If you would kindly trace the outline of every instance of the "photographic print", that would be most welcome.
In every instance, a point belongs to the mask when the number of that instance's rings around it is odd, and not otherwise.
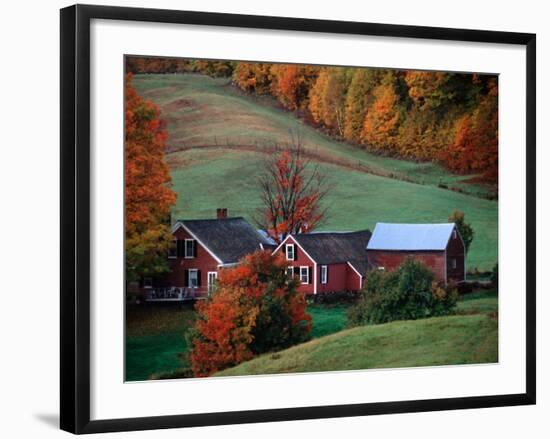
[[[498,74],[389,69],[382,67],[335,66],[155,57],[128,54],[125,58],[125,355],[125,381],[341,371],[372,369],[498,363]]]

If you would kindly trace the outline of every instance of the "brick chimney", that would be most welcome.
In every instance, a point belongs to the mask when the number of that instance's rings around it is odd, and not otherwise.
[[[217,208],[216,212],[217,216],[217,219],[223,219],[227,218],[227,208]]]

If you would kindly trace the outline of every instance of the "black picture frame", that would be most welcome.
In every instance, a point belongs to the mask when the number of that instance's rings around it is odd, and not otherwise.
[[[536,275],[536,186],[535,166],[536,114],[536,38],[534,34],[351,22],[306,19],[118,7],[76,5],[61,9],[61,78],[61,190],[61,274],[60,425],[62,429],[76,434],[120,431],[312,419],[317,418],[357,416],[536,404],[536,317],[535,313]],[[90,420],[90,147],[90,23],[92,19],[119,20],[313,32],[456,41],[511,44],[526,46],[526,90],[527,204],[526,292],[526,392],[517,394],[308,407],[213,413],[189,414],[121,419]]]

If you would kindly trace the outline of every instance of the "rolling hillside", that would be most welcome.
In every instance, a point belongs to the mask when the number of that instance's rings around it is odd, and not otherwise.
[[[219,372],[215,376],[230,376],[344,370],[356,370],[378,368],[405,367],[489,363],[498,362],[498,325],[497,320],[487,315],[474,315],[441,317],[422,320],[394,322],[386,324],[360,327],[342,331],[272,354],[266,354],[232,368]]]
[[[260,99],[243,95],[230,86],[227,79],[214,79],[200,75],[167,74],[163,75],[135,75],[133,82],[139,94],[159,104],[169,132],[167,159],[171,167],[175,190],[179,193],[175,214],[179,218],[212,218],[216,207],[227,207],[231,216],[241,215],[251,220],[259,206],[256,178],[257,171],[267,156],[273,153],[275,144],[282,145],[288,141],[290,131],[299,127],[311,160],[326,170],[334,187],[325,201],[331,209],[322,230],[353,230],[374,227],[376,222],[444,222],[454,209],[464,210],[476,233],[467,262],[468,268],[491,269],[497,258],[497,234],[498,216],[497,203],[475,196],[485,192],[486,188],[465,183],[463,177],[453,175],[434,163],[418,163],[377,156],[353,146],[332,140],[302,123],[290,113],[280,110],[268,99]],[[469,195],[439,188],[440,183],[461,188]]]

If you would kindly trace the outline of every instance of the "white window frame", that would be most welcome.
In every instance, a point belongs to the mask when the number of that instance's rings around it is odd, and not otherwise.
[[[292,279],[294,276],[294,266],[287,266],[287,268],[286,273],[288,278]]]
[[[169,249],[168,256],[169,259],[177,259],[177,251],[178,253],[177,244],[178,240],[177,238],[173,238],[172,243],[172,247]],[[173,255],[169,253],[173,250],[174,252],[174,254]]]
[[[189,241],[190,242],[194,243],[195,241],[195,239],[185,239],[184,250],[184,258],[187,259],[191,259],[195,258],[193,251],[195,244],[192,244],[191,251],[191,255],[188,255],[188,249],[187,245]]]
[[[326,265],[321,265],[320,274],[320,280],[321,284],[327,284],[328,280],[328,266]]]
[[[153,287],[153,278],[151,277],[144,277],[143,280],[143,288],[146,289],[152,289]],[[149,282],[145,281],[148,280],[149,280]]]
[[[457,239],[457,230],[455,229],[453,229],[453,239]]]
[[[307,266],[300,266],[300,280],[302,284],[308,284],[310,283],[309,274],[309,267]],[[305,273],[306,281],[305,281],[302,279],[303,275],[303,271],[305,268]]]
[[[286,259],[289,260],[295,260],[295,249],[294,244],[285,244],[285,251]],[[292,251],[292,256],[290,259],[289,254],[289,247]]]
[[[381,272],[385,271],[385,267],[383,266],[379,266],[377,267],[378,271],[383,271]]]
[[[218,274],[216,271],[208,271],[207,274],[207,289],[208,293],[211,293],[213,290],[214,289],[216,280],[217,280]],[[211,282],[211,275],[213,275],[213,282]]]
[[[199,283],[198,272],[200,270],[196,269],[189,269],[188,272],[188,283],[187,287],[190,288],[198,288]],[[191,283],[191,274],[193,271],[196,275],[196,284],[194,287]]]
[[[457,260],[458,259],[454,258],[452,260],[452,269],[456,269],[457,267]]]

